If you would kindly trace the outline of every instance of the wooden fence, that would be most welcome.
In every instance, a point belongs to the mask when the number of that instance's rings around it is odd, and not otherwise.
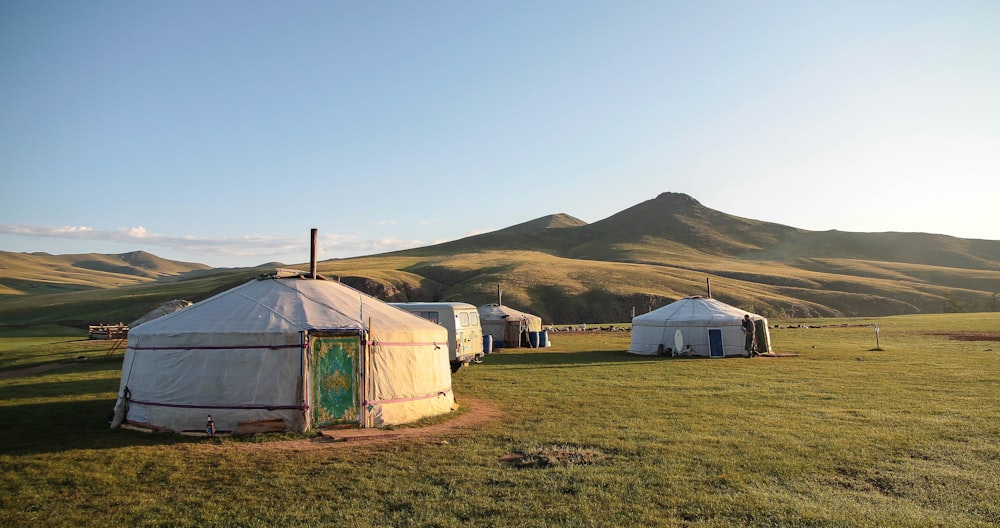
[[[122,339],[126,338],[129,330],[129,326],[122,323],[112,324],[90,325],[88,335],[89,339],[96,340],[101,340]]]

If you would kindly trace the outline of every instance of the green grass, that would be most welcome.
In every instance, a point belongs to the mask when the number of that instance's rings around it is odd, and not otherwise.
[[[1000,443],[1000,341],[956,340],[932,332],[998,332],[1000,313],[802,321],[810,325],[849,324],[841,327],[771,329],[775,349],[795,357],[717,360],[641,357],[626,355],[629,333],[552,333],[552,347],[540,350],[505,350],[459,372],[452,381],[457,395],[491,400],[505,412],[501,420],[427,440],[339,446],[333,449],[288,450],[277,441],[238,442],[108,430],[106,421],[119,383],[120,361],[75,361],[31,377],[0,380],[0,524],[7,526],[258,526],[341,525],[364,527],[399,526],[994,526],[1000,523]],[[70,360],[94,345],[59,337],[32,342],[19,338],[0,338],[0,372],[21,365]],[[516,453],[571,462],[510,464],[500,458]],[[874,331],[864,323],[879,323],[881,351],[875,351]]]

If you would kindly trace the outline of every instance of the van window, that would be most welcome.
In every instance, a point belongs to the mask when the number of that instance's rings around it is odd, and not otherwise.
[[[470,320],[473,326],[477,326],[480,324],[477,312],[470,312]]]
[[[460,312],[459,315],[459,320],[462,327],[465,327],[470,326],[469,316],[469,312]]]
[[[435,311],[420,311],[415,313],[421,317],[431,321],[437,324],[439,323],[439,313]]]

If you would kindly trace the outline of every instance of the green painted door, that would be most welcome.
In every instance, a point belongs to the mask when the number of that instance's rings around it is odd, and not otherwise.
[[[312,391],[313,422],[316,427],[359,422],[358,382],[357,377],[360,345],[359,336],[312,337],[313,372]]]

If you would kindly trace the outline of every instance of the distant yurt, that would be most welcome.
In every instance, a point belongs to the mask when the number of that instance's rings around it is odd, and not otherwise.
[[[507,306],[499,304],[490,304],[477,307],[483,334],[492,336],[494,346],[511,348],[540,346],[539,337],[542,330],[542,319],[538,316],[516,310]]]
[[[741,324],[747,312],[713,299],[695,296],[682,299],[642,315],[633,318],[629,353],[644,355],[688,355],[710,357],[745,357],[745,336]],[[758,353],[770,352],[770,339],[766,318],[755,314],[749,314],[755,324]]]
[[[158,305],[141,317],[130,323],[130,327],[134,327],[144,323],[174,312],[192,305],[190,301],[179,299],[169,300]]]
[[[180,310],[130,329],[112,427],[127,425],[154,430],[205,431],[209,414],[217,431],[254,432],[269,430],[297,431],[344,424],[365,427],[405,423],[450,411],[454,403],[449,362],[447,329],[414,315],[397,309],[338,282],[307,278],[298,272],[279,273],[244,284]]]

